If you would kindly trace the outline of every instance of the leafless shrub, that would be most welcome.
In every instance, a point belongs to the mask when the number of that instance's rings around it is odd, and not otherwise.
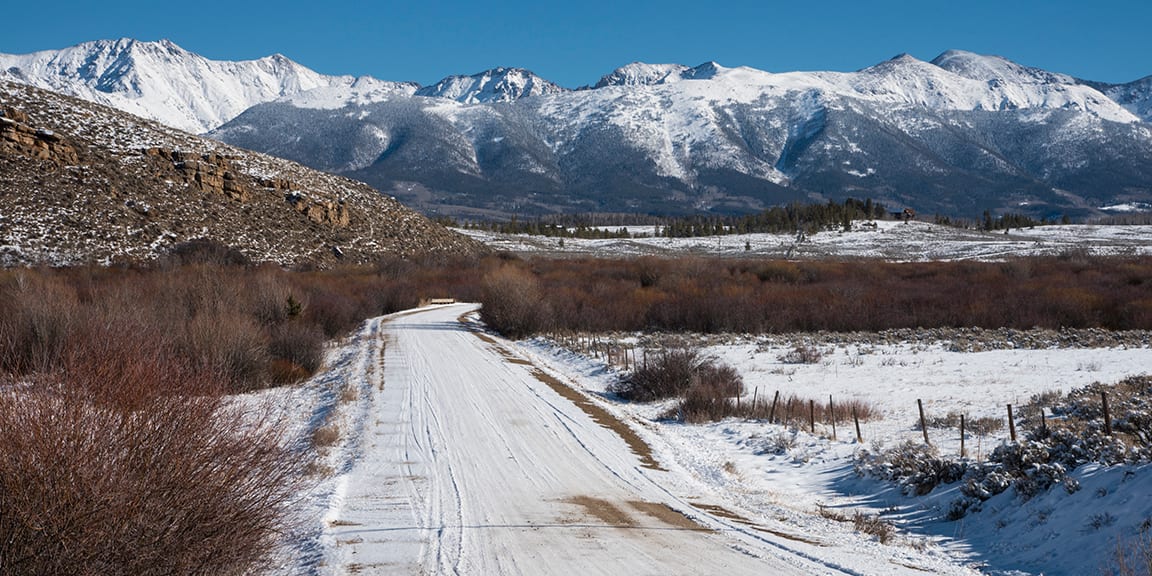
[[[358,390],[353,384],[345,384],[340,390],[339,401],[342,403],[351,403],[358,399],[359,395]]]
[[[695,423],[715,421],[735,414],[734,398],[742,394],[743,380],[735,369],[727,365],[718,365],[705,361],[696,371],[695,377],[679,406],[679,412],[684,422]]]
[[[1112,559],[1112,565],[1101,568],[1101,573],[1110,576],[1152,576],[1152,529],[1148,526],[1152,523],[1146,520],[1136,535],[1123,539],[1117,539],[1116,547]]]
[[[0,573],[81,575],[224,574],[246,574],[266,561],[287,521],[290,502],[303,460],[283,444],[274,421],[263,420],[217,397],[155,394],[146,399],[96,396],[60,381],[48,387],[0,392]],[[131,395],[144,387],[134,385]]]
[[[864,400],[857,398],[837,401],[830,407],[827,399],[821,400],[809,399],[793,394],[786,397],[781,397],[773,411],[771,398],[760,397],[754,404],[742,405],[741,416],[754,419],[769,419],[773,422],[793,427],[807,429],[813,419],[818,424],[833,422],[840,423],[851,423],[856,418],[863,422],[870,421],[880,418],[881,412],[876,406]]]
[[[850,521],[849,517],[839,510],[819,503],[818,502],[817,507],[818,514],[823,518],[837,522],[845,523]]]
[[[975,418],[965,417],[965,432],[985,436],[1001,431],[1004,427],[1004,422],[1001,418],[989,417],[981,417]],[[934,416],[926,418],[926,423],[929,428],[946,429],[959,429],[961,417],[959,412],[952,411],[943,416]],[[920,430],[920,423],[918,419],[913,423],[913,429]]]
[[[891,542],[896,534],[896,529],[892,523],[884,520],[878,515],[867,514],[857,509],[850,517],[840,510],[818,503],[817,510],[819,515],[823,518],[841,523],[851,523],[856,531],[876,537],[881,544],[887,544]]]
[[[761,452],[763,453],[780,455],[785,454],[796,445],[797,433],[795,430],[781,430],[767,437],[762,445]]]
[[[702,361],[698,348],[682,348],[662,351],[645,359],[645,363],[610,387],[610,391],[629,401],[647,402],[676,396],[686,393],[693,384]]]
[[[782,362],[788,364],[815,364],[820,362],[823,358],[823,353],[813,346],[802,345],[798,345],[792,350],[782,355],[778,359]]]
[[[55,363],[63,352],[76,312],[77,303],[74,291],[48,279],[20,272],[11,276],[0,287],[0,349],[3,353],[0,357],[0,370],[23,374],[48,367]]]
[[[886,544],[890,543],[896,534],[896,528],[889,522],[884,520],[877,515],[872,515],[866,514],[860,511],[856,511],[852,519],[854,528],[859,532],[875,536],[881,544]]]
[[[512,266],[503,266],[487,274],[483,279],[482,306],[481,314],[486,324],[509,337],[518,338],[534,334],[546,329],[552,318],[537,278],[529,272]]]
[[[268,343],[268,351],[272,358],[287,361],[303,369],[304,374],[310,374],[319,370],[323,364],[324,336],[322,332],[313,325],[302,322],[293,321],[284,323],[272,329],[270,341]]]
[[[315,448],[325,448],[333,446],[339,442],[340,436],[340,428],[335,422],[330,422],[314,429],[312,435],[312,443]]]
[[[268,342],[264,331],[252,320],[248,318],[218,314],[200,314],[188,324],[187,341],[190,357],[198,359],[208,368],[223,376],[233,390],[242,391],[257,388],[266,372],[268,361]]]

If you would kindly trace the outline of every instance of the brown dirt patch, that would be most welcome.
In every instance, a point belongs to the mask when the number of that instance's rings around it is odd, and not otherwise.
[[[765,527],[754,522],[738,514],[720,506],[708,504],[692,503],[693,507],[718,517],[730,520],[746,526],[757,531],[770,534],[789,540],[822,547],[826,545],[815,540],[801,536]]]
[[[623,510],[608,501],[588,496],[575,496],[564,500],[569,503],[581,507],[586,514],[595,518],[607,525],[613,527],[635,527],[635,522]]]
[[[556,392],[580,408],[598,424],[614,432],[621,437],[633,452],[640,458],[642,466],[654,470],[665,471],[654,458],[650,447],[637,435],[635,431],[602,407],[592,401],[581,393],[566,385],[550,375],[537,368],[531,372],[537,379],[546,384]]]
[[[671,526],[681,529],[706,532],[710,530],[697,523],[681,512],[673,509],[665,504],[642,501],[629,501],[628,504],[638,511]]]

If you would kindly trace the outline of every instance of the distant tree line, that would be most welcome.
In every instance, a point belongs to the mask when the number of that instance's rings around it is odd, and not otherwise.
[[[853,220],[871,220],[891,217],[885,205],[871,199],[859,200],[850,198],[840,203],[832,201],[812,204],[794,203],[773,207],[756,214],[735,216],[705,215],[667,217],[591,214],[569,215],[551,215],[525,221],[515,217],[507,221],[488,221],[460,223],[451,219],[439,219],[441,223],[449,226],[511,234],[526,234],[552,237],[598,239],[662,236],[679,238],[754,233],[813,233],[825,230],[849,229]],[[629,222],[635,225],[652,225],[651,232],[631,232],[622,225]]]
[[[933,219],[936,224],[961,228],[991,231],[1018,229],[1057,224],[1071,224],[1070,219],[1065,215],[1058,221],[1054,218],[1043,217],[1038,220],[1026,215],[1015,213],[1006,213],[999,216],[993,216],[990,210],[985,210],[980,221],[961,218],[954,218],[938,215]]]

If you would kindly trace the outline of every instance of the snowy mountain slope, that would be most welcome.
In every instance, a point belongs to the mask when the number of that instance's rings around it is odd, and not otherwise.
[[[1152,192],[1152,135],[1147,124],[1094,88],[1065,76],[1026,68],[996,57],[949,51],[931,63],[903,55],[855,73],[803,72],[776,74],[709,63],[696,66],[630,64],[603,78],[596,88],[557,93],[494,105],[397,98],[325,114],[258,106],[212,134],[226,141],[290,157],[323,169],[341,171],[393,193],[424,210],[451,213],[462,206],[505,214],[570,211],[744,212],[787,201],[872,197],[893,205],[970,216],[986,209],[1021,211],[1040,216],[1085,215],[1116,201],[1146,201]],[[333,122],[342,127],[303,134],[288,153],[277,115],[297,116],[296,126],[315,126]],[[370,124],[375,144],[328,159],[325,151],[347,148],[341,134],[353,133]]]
[[[129,39],[90,42],[64,49],[21,55],[0,55],[0,79],[14,80],[106,105],[194,133],[203,133],[224,123],[255,104],[321,87],[374,87],[381,89],[393,84],[366,78],[321,75],[280,55],[242,62],[214,61],[185,50],[169,41],[145,42]]]
[[[983,107],[978,109],[993,110],[1005,110],[1031,108],[1082,110],[1104,119],[1119,122],[1129,122],[1140,121],[1139,117],[1093,87],[1069,76],[1023,66],[998,56],[987,56],[951,49],[933,60],[932,64],[960,76],[986,84],[991,95],[1000,99],[995,107]]]
[[[562,93],[565,89],[526,70],[517,68],[496,68],[468,76],[449,76],[432,85],[421,88],[415,92],[419,96],[445,98],[468,104],[495,102],[510,102],[526,97]]]
[[[1101,86],[1102,91],[1112,99],[1145,122],[1152,122],[1152,75],[1128,84]]]

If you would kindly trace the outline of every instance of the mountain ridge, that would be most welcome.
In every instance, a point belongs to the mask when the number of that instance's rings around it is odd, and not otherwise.
[[[369,77],[315,77],[276,75],[278,89],[246,95],[261,100],[209,133],[215,138],[363,180],[430,213],[481,216],[604,210],[679,213],[752,211],[787,201],[820,201],[867,196],[889,203],[949,214],[1018,210],[1041,216],[1099,213],[1100,207],[1132,201],[1148,202],[1152,187],[1147,167],[1152,150],[1148,119],[1152,111],[1152,77],[1121,85],[1094,83],[1021,65],[1000,57],[950,49],[929,62],[904,54],[855,72],[769,72],[708,62],[698,65],[631,63],[603,76],[595,85],[569,90],[520,68],[495,68],[468,76],[449,76],[430,86],[382,81]],[[150,79],[100,60],[90,75],[76,79],[99,96],[133,87],[131,78]],[[0,54],[0,74],[28,76],[28,69],[10,66]],[[287,58],[273,58],[265,66],[295,70]],[[149,49],[180,56],[179,48],[169,43]],[[206,65],[175,67],[200,71]]]

